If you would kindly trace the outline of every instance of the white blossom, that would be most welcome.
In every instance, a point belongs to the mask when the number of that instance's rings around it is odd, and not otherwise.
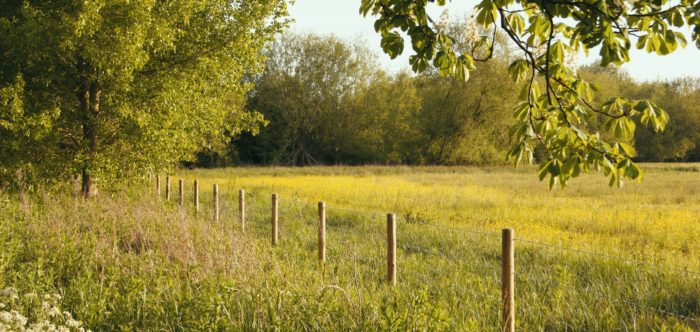
[[[578,63],[577,65],[578,57],[578,52],[571,50],[565,53],[564,65],[571,71],[573,75],[577,74]]]
[[[437,29],[443,31],[447,30],[450,20],[449,13],[448,9],[444,9],[437,24],[436,25]]]
[[[0,331],[14,331],[23,332],[46,331],[53,331],[68,332],[75,331],[82,332],[86,331],[82,326],[82,322],[75,320],[68,311],[61,311],[59,303],[62,297],[57,294],[45,294],[39,308],[32,309],[35,316],[32,316],[34,321],[30,322],[29,318],[11,307],[13,303],[6,305],[0,302]],[[12,288],[6,288],[0,291],[0,296],[17,299],[16,291]],[[24,294],[24,298],[30,299],[39,298],[36,294],[32,293]]]
[[[464,38],[466,44],[473,44],[479,41],[481,37],[479,32],[479,28],[476,22],[473,18],[467,18],[465,21],[465,29]]]

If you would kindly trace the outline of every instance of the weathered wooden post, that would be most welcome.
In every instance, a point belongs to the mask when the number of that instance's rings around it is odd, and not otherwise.
[[[215,221],[219,221],[219,194],[218,185],[214,183],[213,188],[213,205],[214,209],[213,214],[213,220]]]
[[[392,213],[387,215],[387,281],[389,285],[395,285],[396,283],[396,220],[396,215]]]
[[[194,201],[195,213],[198,213],[199,209],[199,188],[198,181],[196,180],[194,180],[193,191],[193,199]]]
[[[318,205],[318,254],[320,262],[325,262],[326,254],[325,246],[326,238],[325,234],[326,216],[326,210],[324,202],[319,202]]]
[[[271,241],[273,246],[276,246],[278,242],[278,195],[276,194],[272,194],[272,200],[271,223],[272,232],[271,237]]]
[[[239,193],[239,218],[241,229],[241,231],[245,231],[245,190],[240,188]]]
[[[184,184],[182,179],[179,179],[178,183],[179,195],[179,205],[182,206],[184,205]]]
[[[503,331],[508,332],[515,332],[514,280],[515,267],[514,266],[514,232],[511,228],[502,229],[502,305]]]
[[[166,194],[165,192],[166,200],[169,201],[170,199],[170,177],[168,176],[166,176]]]

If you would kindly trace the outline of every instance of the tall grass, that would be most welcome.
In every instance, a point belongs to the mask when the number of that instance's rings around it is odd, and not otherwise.
[[[418,168],[396,167],[254,168],[183,171],[173,177],[186,179],[189,200],[192,179],[200,180],[201,211],[196,216],[190,203],[181,208],[174,202],[157,201],[150,186],[83,202],[67,194],[48,194],[21,198],[3,194],[0,208],[0,289],[14,287],[19,297],[8,304],[34,321],[39,319],[31,294],[61,294],[60,304],[87,327],[98,330],[497,330],[499,326],[500,282],[500,228],[508,226],[516,229],[516,326],[521,330],[700,330],[700,276],[682,270],[699,270],[698,250],[700,191],[700,174],[692,171],[694,165],[650,165],[645,183],[620,190],[607,188],[603,179],[588,177],[574,182],[565,190],[548,191],[530,172],[501,168]],[[398,286],[385,285],[385,219],[388,212],[398,213]],[[317,262],[315,201],[327,201],[327,264]],[[280,246],[270,247],[270,193],[280,194]],[[241,234],[237,222],[237,188],[247,189],[247,231]],[[221,222],[211,222],[211,186],[218,182],[221,193]]]

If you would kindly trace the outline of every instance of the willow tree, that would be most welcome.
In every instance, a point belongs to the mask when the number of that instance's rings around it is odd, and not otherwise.
[[[479,61],[487,61],[494,56],[493,49],[498,30],[506,34],[516,51],[516,56],[507,69],[516,82],[524,82],[514,113],[517,120],[511,131],[515,143],[507,156],[517,164],[524,159],[533,159],[533,151],[538,147],[546,151],[539,170],[540,180],[549,176],[550,187],[558,183],[564,186],[569,179],[593,168],[602,170],[610,179],[610,185],[622,185],[624,178],[640,180],[643,172],[632,160],[636,153],[631,141],[638,124],[648,126],[657,132],[663,131],[668,120],[668,114],[649,100],[630,100],[617,96],[599,104],[592,102],[596,87],[577,76],[569,55],[597,49],[603,66],[623,64],[630,61],[630,50],[633,46],[663,56],[685,46],[688,36],[700,47],[700,1],[693,0],[480,0],[476,7],[476,20],[487,33],[474,41],[474,46],[465,52],[455,46],[455,39],[426,13],[429,3],[445,4],[446,0],[361,0],[360,14],[378,16],[374,26],[382,38],[381,47],[393,58],[404,52],[404,32],[414,52],[409,61],[414,71],[421,72],[433,65],[443,75],[466,79]],[[684,28],[693,32],[683,34]]]
[[[226,135],[256,128],[262,116],[241,111],[249,85],[245,78],[261,69],[261,50],[286,23],[286,3],[282,0],[223,0],[171,1],[87,0],[83,1],[5,1],[0,15],[0,138],[0,170],[5,177],[20,171],[36,180],[57,180],[78,174],[82,179],[82,192],[86,197],[95,193],[95,182],[129,177],[163,169],[177,161],[191,159],[196,151],[218,144],[226,139]]]

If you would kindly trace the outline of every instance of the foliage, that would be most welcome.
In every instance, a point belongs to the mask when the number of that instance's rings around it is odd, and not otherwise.
[[[261,111],[270,123],[262,132],[257,147],[249,135],[241,140],[238,149],[244,157],[256,162],[270,162],[300,165],[311,164],[322,158],[338,158],[341,141],[353,138],[346,135],[348,130],[357,129],[356,125],[346,126],[351,120],[356,124],[368,124],[362,114],[354,114],[351,104],[358,90],[363,89],[374,69],[371,58],[363,46],[346,43],[334,37],[285,34],[267,52],[268,59],[265,72],[256,81],[256,87],[249,101],[249,109]]]
[[[476,21],[487,31],[494,31],[474,41],[474,46],[467,49],[456,47],[455,38],[427,14],[428,0],[361,0],[360,14],[377,16],[374,27],[382,37],[381,47],[392,59],[405,51],[403,32],[409,37],[414,53],[409,60],[414,71],[422,72],[432,65],[442,74],[466,80],[477,62],[492,59],[497,28],[505,33],[521,55],[510,63],[508,70],[515,82],[525,82],[514,109],[517,122],[510,132],[516,142],[507,156],[517,164],[526,159],[532,160],[537,147],[545,150],[544,159],[540,164],[539,176],[541,180],[549,176],[549,187],[559,184],[564,187],[568,180],[593,168],[603,170],[611,185],[621,186],[624,178],[640,181],[644,173],[633,161],[637,151],[624,141],[634,135],[637,124],[652,128],[654,132],[663,132],[668,121],[668,114],[648,99],[631,100],[617,96],[597,104],[592,102],[595,88],[575,74],[573,66],[567,63],[567,56],[598,47],[602,66],[623,64],[630,61],[630,49],[634,41],[637,48],[665,56],[687,43],[681,27],[693,28],[692,38],[700,47],[700,3],[690,0],[670,1],[666,0],[578,1],[498,0],[480,0],[476,7]],[[438,0],[437,5],[444,5],[446,0]]]
[[[635,140],[638,144],[638,160],[679,161],[700,161],[700,113],[698,109],[700,105],[700,89],[685,93],[677,89],[680,81],[673,81],[661,86],[649,84],[640,85],[640,94],[645,95],[649,98],[659,100],[659,104],[663,103],[670,116],[669,128],[662,136],[652,135],[648,129],[638,130],[635,135]]]
[[[269,123],[257,136],[242,134],[231,142],[226,160],[219,159],[219,166],[236,163],[305,165],[312,164],[428,164],[451,165],[503,163],[512,143],[507,130],[512,124],[512,109],[517,103],[518,85],[503,84],[509,80],[506,59],[513,57],[504,37],[497,33],[493,54],[499,58],[481,64],[466,82],[441,76],[438,70],[430,68],[416,76],[403,72],[388,74],[382,70],[362,42],[342,40],[332,36],[286,34],[268,50],[270,56],[266,71],[255,80],[256,87],[248,99],[248,110],[261,112]],[[624,100],[647,99],[673,115],[669,121],[675,125],[661,134],[655,134],[653,128],[638,127],[634,134],[618,139],[621,147],[636,150],[635,161],[699,161],[700,125],[697,97],[700,89],[696,79],[687,78],[670,81],[635,82],[621,69],[591,65],[577,68],[577,75],[599,91],[592,98],[592,103],[601,103],[621,96]],[[470,48],[469,42],[480,29],[469,19],[451,20],[445,14],[440,24],[456,37],[458,49]],[[547,161],[547,150],[535,147],[532,154],[536,161]],[[590,118],[588,123],[592,128],[606,126],[605,118]],[[199,159],[198,165],[212,166],[215,160],[208,157]],[[603,140],[615,139],[614,131],[599,133]]]
[[[345,41],[332,37],[286,34],[270,48],[266,71],[255,80],[256,87],[249,98],[248,110],[261,112],[269,123],[257,136],[245,134],[234,140],[232,154],[244,163],[306,165],[319,163],[336,164],[390,163],[415,164],[477,164],[502,162],[507,143],[508,105],[512,103],[515,87],[500,87],[507,75],[499,70],[505,65],[501,62],[490,63],[474,73],[472,81],[464,82],[442,77],[431,71],[415,78],[407,73],[388,74],[379,68],[373,56],[362,43]],[[458,29],[458,23],[453,23],[454,30]]]
[[[502,70],[504,65],[494,62],[481,67],[472,73],[471,79],[467,82],[460,81],[450,78],[443,78],[436,74],[422,75],[415,80],[423,103],[417,121],[426,138],[424,144],[428,161],[432,164],[453,165],[503,163],[510,140],[507,134],[512,120],[508,107],[513,104],[516,87],[509,85],[503,86],[503,81],[508,79]]]
[[[668,128],[661,134],[655,134],[652,129],[644,127],[638,128],[633,136],[624,141],[630,144],[634,144],[637,151],[636,161],[700,161],[700,103],[700,86],[697,78],[683,78],[667,81],[657,81],[640,83],[633,80],[623,71],[591,65],[579,69],[579,74],[586,80],[594,83],[600,89],[594,100],[605,100],[614,96],[622,96],[628,99],[648,99],[668,112],[670,118]]]
[[[5,3],[0,18],[0,51],[3,60],[0,69],[0,173],[4,180],[18,171],[35,180],[62,180],[69,176],[82,175],[84,195],[94,194],[94,182],[130,178],[169,167],[178,161],[191,159],[197,150],[214,147],[229,134],[254,129],[262,121],[258,114],[241,112],[245,94],[250,88],[244,77],[261,69],[260,50],[285,24],[286,6],[283,0],[242,1],[222,0],[187,2],[89,0],[80,2],[45,2],[13,1]]]
[[[516,278],[517,328],[524,330],[617,330],[632,326],[640,330],[687,331],[700,328],[697,281],[690,274],[665,267],[700,269],[696,256],[700,229],[695,221],[700,200],[698,165],[645,165],[649,171],[644,185],[632,185],[622,192],[612,190],[601,199],[602,178],[586,176],[575,187],[549,193],[529,175],[533,168],[518,170],[502,167],[366,167],[248,168],[184,171],[175,176],[185,178],[188,202],[192,180],[199,179],[201,206],[197,215],[189,204],[182,207],[155,198],[152,191],[134,188],[128,193],[85,201],[61,192],[19,197],[0,194],[0,289],[15,288],[20,300],[12,307],[27,316],[38,306],[22,294],[61,294],[60,306],[91,330],[382,330],[496,330],[500,320],[500,228],[511,225],[516,231]],[[398,214],[398,286],[385,286],[385,220],[388,210]],[[327,263],[319,264],[316,258],[316,201],[327,203]],[[269,246],[269,194],[274,191],[280,196],[280,244],[276,249]],[[237,187],[248,191],[246,232],[241,234],[237,222]],[[221,223],[211,223],[211,184],[220,184]],[[590,250],[622,259],[582,254],[567,248]],[[532,244],[521,240],[543,241],[555,247]]]

